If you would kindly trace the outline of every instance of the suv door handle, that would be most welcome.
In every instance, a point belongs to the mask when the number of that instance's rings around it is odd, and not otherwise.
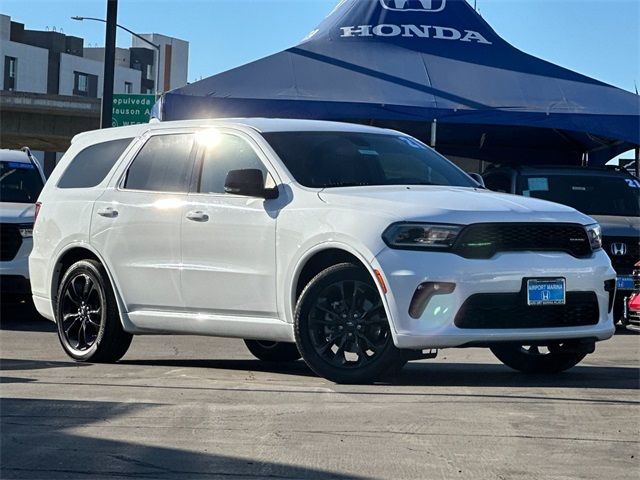
[[[118,216],[118,211],[111,207],[108,207],[97,210],[97,214],[104,217],[109,218],[114,218]]]
[[[192,211],[187,213],[186,218],[192,221],[199,222],[207,222],[209,219],[209,217],[205,212],[201,211]]]

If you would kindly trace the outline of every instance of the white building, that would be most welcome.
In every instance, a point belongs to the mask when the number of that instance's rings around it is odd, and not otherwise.
[[[27,91],[37,93],[47,93],[47,75],[45,70],[48,62],[48,49],[17,42],[11,40],[11,21],[9,16],[0,15],[0,60],[3,66],[3,74],[0,78],[0,86],[1,90],[20,91]]]
[[[26,30],[23,24],[12,21],[10,16],[0,14],[0,60],[4,68],[0,86],[2,90],[63,95],[75,95],[98,98],[102,98],[104,48],[84,48],[84,39],[53,31]],[[116,53],[114,84],[114,93],[157,93],[184,86],[187,82],[189,42],[159,34],[140,35],[159,46],[160,56],[159,87],[156,91],[156,77],[157,49],[135,37],[130,49],[117,48]]]

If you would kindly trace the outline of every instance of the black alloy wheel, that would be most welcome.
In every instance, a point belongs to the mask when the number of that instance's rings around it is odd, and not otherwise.
[[[311,369],[319,375],[339,383],[362,383],[374,381],[387,373],[398,369],[405,363],[399,350],[394,346],[387,316],[380,295],[367,270],[351,264],[345,263],[328,268],[311,280],[301,295],[296,310],[296,338],[299,350]]]
[[[105,270],[99,262],[92,260],[82,260],[73,264],[65,273],[59,287],[55,311],[58,336],[62,346],[68,355],[78,361],[111,362],[119,360],[126,352],[132,340],[132,335],[124,331],[120,319],[115,297]]]
[[[588,353],[584,351],[574,351],[569,344],[555,343],[547,346],[529,345],[520,345],[510,344],[498,345],[491,348],[492,353],[504,364],[513,369],[524,373],[533,374],[555,374],[570,369],[582,361]]]
[[[95,343],[100,332],[101,325],[104,321],[104,307],[105,301],[103,292],[98,287],[95,280],[85,273],[78,273],[69,279],[60,302],[61,326],[66,343],[75,351],[84,352],[91,348]]]

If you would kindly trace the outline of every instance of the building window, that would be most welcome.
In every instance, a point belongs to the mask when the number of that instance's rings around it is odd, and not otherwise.
[[[88,93],[88,76],[85,74],[77,72],[74,72],[75,76],[74,83],[74,90],[76,90],[77,94],[86,96]]]
[[[133,84],[130,82],[125,82],[124,87],[124,93],[130,94],[133,93]]]
[[[98,76],[75,71],[74,74],[74,85],[73,94],[76,95],[97,98],[97,84]]]
[[[5,56],[4,84],[4,90],[11,91],[16,90],[17,66],[17,58]]]

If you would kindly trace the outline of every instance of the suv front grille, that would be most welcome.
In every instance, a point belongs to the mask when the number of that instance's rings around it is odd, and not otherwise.
[[[2,223],[0,226],[0,261],[10,261],[14,259],[22,243],[22,237],[20,233],[18,225],[14,224]]]
[[[640,239],[632,237],[615,237],[607,236],[603,238],[603,248],[610,258],[613,266],[618,275],[628,275],[632,274],[634,264],[640,260]],[[624,255],[616,254],[615,251],[620,252],[621,245],[624,245]]]
[[[592,254],[590,242],[585,229],[582,225],[572,224],[526,223],[489,223],[469,225],[461,232],[452,248],[453,252],[466,258],[487,259],[500,252],[529,251],[544,251],[565,252],[577,257],[586,257]]]
[[[566,305],[532,306],[527,305],[525,292],[513,293],[477,294],[470,296],[465,302],[456,315],[455,324],[458,328],[467,329],[517,329],[540,328],[569,327],[592,325],[598,324],[599,318],[599,308],[596,294],[592,292],[566,292]]]

